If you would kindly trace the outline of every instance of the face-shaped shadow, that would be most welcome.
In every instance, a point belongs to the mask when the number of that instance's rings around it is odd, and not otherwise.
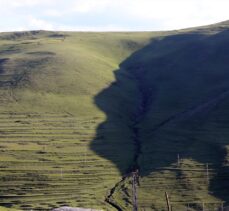
[[[141,176],[145,177],[177,162],[177,154],[183,159],[193,160],[204,165],[208,162],[217,174],[210,178],[209,189],[213,195],[225,201],[229,201],[229,191],[227,177],[229,171],[225,164],[227,157],[227,144],[228,146],[227,133],[229,120],[227,120],[229,100],[229,73],[228,69],[229,63],[229,31],[225,30],[218,33],[207,34],[199,31],[173,35],[167,37],[155,39],[144,48],[136,52],[120,64],[120,68],[115,71],[116,81],[97,95],[94,100],[96,105],[106,114],[107,120],[97,127],[97,134],[91,145],[91,149],[102,157],[113,162],[123,175],[127,174],[133,166],[133,162],[137,152]],[[220,134],[225,134],[223,138],[219,138]]]

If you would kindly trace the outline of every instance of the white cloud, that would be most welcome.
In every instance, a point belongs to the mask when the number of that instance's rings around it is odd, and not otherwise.
[[[54,3],[56,1],[54,0],[0,0],[0,5],[4,5],[6,8],[6,6],[9,7],[29,7],[27,6],[31,7],[39,5],[50,5]]]
[[[21,7],[30,6],[34,6],[39,4],[42,2],[39,0],[12,0],[10,1],[10,5],[11,5],[15,7]]]
[[[229,8],[229,0],[167,0],[132,0],[129,7],[126,11],[128,15],[133,17],[139,20],[150,21],[160,24],[160,29],[173,29],[178,28],[195,26],[213,23],[219,21],[225,20],[229,18],[228,8]]]
[[[0,17],[2,21],[0,23],[0,30],[12,28],[12,29],[17,28],[39,29],[56,30],[64,28],[92,30],[96,31],[105,29],[110,30],[161,30],[182,28],[208,24],[229,19],[229,15],[228,11],[229,5],[229,0],[0,0]]]
[[[52,17],[60,17],[65,14],[65,12],[57,10],[58,9],[48,9],[44,11],[44,15]]]
[[[114,31],[130,31],[131,29],[126,27],[122,27],[117,25],[111,25],[95,26],[71,26],[60,25],[55,27],[55,29],[58,31],[84,31],[88,32],[91,31],[97,32]]]
[[[70,12],[71,10],[75,12],[86,13],[95,11],[93,12],[95,12],[104,10],[106,7],[112,5],[112,1],[108,0],[78,0],[74,1],[72,8],[71,7]]]
[[[50,30],[54,30],[54,28],[53,24],[52,24],[49,22],[41,19],[35,18],[31,16],[29,17],[28,18],[28,25],[30,29],[37,29]]]

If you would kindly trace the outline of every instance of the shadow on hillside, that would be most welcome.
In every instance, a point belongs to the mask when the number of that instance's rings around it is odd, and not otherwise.
[[[4,73],[4,69],[3,66],[6,62],[7,61],[9,60],[6,58],[0,58],[0,74],[3,74]]]
[[[152,39],[151,43],[134,53],[120,64],[120,68],[114,72],[116,80],[107,88],[98,93],[94,100],[96,105],[106,114],[107,120],[97,127],[97,134],[91,145],[91,149],[95,151],[98,155],[114,163],[124,177],[132,167],[136,149],[133,141],[137,136],[132,132],[138,127],[137,139],[141,142],[141,149],[139,153],[140,173],[143,178],[153,172],[157,172],[159,168],[167,167],[177,162],[177,154],[181,155],[182,159],[191,159],[203,164],[209,163],[218,173],[210,182],[210,191],[217,197],[225,201],[229,201],[229,182],[227,178],[229,174],[229,168],[222,167],[226,158],[225,144],[221,143],[217,140],[208,143],[209,136],[202,133],[207,129],[209,116],[214,117],[216,122],[219,118],[213,112],[223,99],[212,101],[212,99],[229,89],[229,71],[225,71],[229,65],[229,31],[225,30],[214,35],[205,35],[198,32],[174,35],[163,38]],[[158,111],[155,121],[153,110]],[[213,71],[220,66],[220,71]],[[171,103],[171,109],[166,110]],[[162,92],[166,97],[166,99],[162,97]],[[184,129],[190,133],[183,133]],[[201,103],[205,105],[201,107]],[[163,115],[159,115],[160,111]]]

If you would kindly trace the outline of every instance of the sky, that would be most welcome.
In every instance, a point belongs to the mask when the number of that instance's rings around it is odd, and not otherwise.
[[[229,0],[0,0],[0,32],[9,31],[42,30],[75,31],[147,31],[170,30],[205,25],[227,20],[229,19]]]

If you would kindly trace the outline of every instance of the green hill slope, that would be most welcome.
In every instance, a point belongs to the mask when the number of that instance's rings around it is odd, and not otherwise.
[[[173,209],[182,210],[188,206],[193,210],[199,210],[203,205],[211,210],[221,207],[222,202],[229,202],[228,183],[228,134],[227,119],[229,89],[228,85],[229,27],[227,21],[216,25],[179,31],[165,32],[119,33],[86,33],[37,31],[18,33],[0,33],[0,153],[0,206],[27,209],[44,210],[66,205],[80,207],[101,208],[105,210],[132,210],[131,172],[138,169],[140,174],[138,190],[138,207],[147,210],[165,210],[166,204],[164,194],[166,190],[169,194]]]
[[[106,116],[94,103],[94,98],[103,88],[108,87],[115,79],[112,71],[117,69],[120,62],[133,52],[146,44],[151,37],[151,33],[138,34],[120,33],[109,34],[97,33],[68,33],[64,34],[40,31],[34,32],[1,34],[0,44],[1,58],[1,87],[0,91],[1,97],[1,119],[0,123],[1,133],[0,141],[1,149],[1,205],[8,207],[19,207],[23,209],[49,209],[63,205],[67,205],[83,207],[107,207],[104,198],[113,185],[121,176],[119,169],[111,162],[97,155],[89,146],[96,135],[96,127],[105,120]],[[130,147],[122,157],[116,158],[125,168],[132,151]],[[112,98],[104,103],[111,108],[113,113],[117,113],[117,108],[112,106],[117,103],[116,99]],[[127,132],[121,128],[125,123],[120,122],[118,129]],[[113,150],[112,146],[108,145],[105,150]],[[119,137],[123,137],[118,131],[114,133]],[[123,163],[123,157],[128,158]]]

